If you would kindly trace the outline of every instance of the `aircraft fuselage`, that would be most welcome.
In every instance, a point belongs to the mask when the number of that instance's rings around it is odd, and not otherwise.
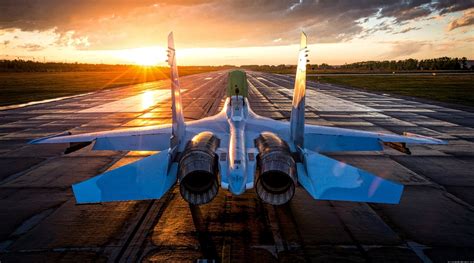
[[[247,157],[245,137],[245,128],[248,115],[248,103],[245,103],[245,98],[241,96],[233,96],[225,102],[227,103],[226,112],[229,125],[230,137],[229,135],[228,158],[228,166],[227,173],[229,186],[229,190],[234,194],[238,195],[243,193],[246,189],[247,177]]]

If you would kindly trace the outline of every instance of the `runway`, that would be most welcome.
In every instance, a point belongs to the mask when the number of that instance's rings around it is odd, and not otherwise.
[[[406,131],[448,140],[449,144],[438,146],[413,146],[411,157],[390,149],[380,152],[340,153],[332,157],[404,184],[405,190],[400,205],[381,205],[362,203],[314,201],[300,186],[290,204],[275,207],[262,203],[253,191],[248,191],[242,196],[233,196],[221,188],[217,197],[209,204],[198,207],[188,205],[181,197],[176,186],[161,200],[91,205],[75,205],[70,185],[152,154],[147,152],[90,151],[91,146],[69,155],[61,154],[68,145],[27,145],[29,140],[66,131],[77,133],[170,123],[169,81],[160,81],[106,90],[80,96],[0,112],[0,262],[77,261],[97,261],[116,262],[151,261],[189,262],[201,259],[214,259],[218,262],[237,262],[241,261],[264,262],[324,261],[377,262],[439,262],[474,259],[474,112],[472,108],[455,108],[387,95],[370,93],[331,85],[308,82],[306,117],[307,123],[401,134]],[[289,119],[293,82],[291,76],[249,72],[250,106],[257,114],[281,120]],[[181,77],[185,118],[192,120],[217,113],[223,106],[227,73],[223,71]]]

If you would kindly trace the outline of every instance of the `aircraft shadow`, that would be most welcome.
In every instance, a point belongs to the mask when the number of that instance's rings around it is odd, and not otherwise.
[[[216,248],[216,247],[212,239],[212,236],[208,228],[208,224],[202,214],[201,209],[198,205],[189,204],[189,206],[191,213],[194,225],[197,232],[197,235],[203,257],[203,258],[208,259],[214,259],[217,263],[219,260],[218,254]]]

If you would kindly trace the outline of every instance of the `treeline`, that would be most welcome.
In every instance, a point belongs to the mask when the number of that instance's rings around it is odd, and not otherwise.
[[[143,66],[118,64],[114,65],[108,64],[97,64],[75,63],[45,62],[37,62],[29,60],[0,60],[0,72],[92,72],[94,71],[98,72],[123,71],[131,69],[138,69]],[[234,67],[229,65],[223,66],[180,66],[180,69],[188,71],[212,71]],[[152,69],[157,70],[167,71],[170,67],[163,67],[153,66]]]
[[[254,71],[273,72],[286,73],[284,72],[290,73],[295,72],[296,68],[296,65],[289,65],[281,64],[279,65],[241,65],[240,68],[241,68]]]
[[[125,70],[131,67],[130,65],[119,65],[97,64],[75,63],[48,62],[37,62],[29,60],[0,60],[0,71],[5,72],[59,72],[92,71],[120,71]]]
[[[466,57],[459,58],[441,57],[439,58],[419,60],[415,59],[398,60],[398,61],[393,60],[389,61],[371,61],[359,62],[348,64],[342,65],[338,68],[347,69],[374,70],[453,70],[470,69]]]
[[[414,59],[383,61],[369,61],[359,62],[341,65],[330,65],[326,63],[318,64],[309,64],[307,69],[310,71],[325,70],[353,70],[376,71],[405,71],[428,70],[459,70],[474,69],[469,65],[466,57],[459,58],[441,57],[442,58],[426,59],[420,60]],[[296,65],[285,65],[243,65],[240,67],[251,70],[270,72],[279,72],[283,73],[288,72],[295,72],[296,68]]]
[[[369,61],[359,62],[341,65],[330,65],[326,63],[318,64],[308,64],[308,71],[329,70],[353,70],[376,71],[405,71],[428,70],[465,70],[469,69],[474,70],[474,66],[470,66],[466,57],[458,58],[443,57],[439,58],[418,60],[414,59],[383,61]],[[59,72],[104,71],[122,71],[135,68],[140,68],[142,66],[117,64],[118,65],[102,64],[70,63],[50,62],[39,62],[28,60],[0,60],[0,72]],[[296,70],[296,65],[289,65],[281,64],[279,65],[243,65],[239,68],[258,71],[281,73],[294,73]],[[180,68],[188,70],[211,71],[232,68],[237,68],[232,65],[226,65],[222,66],[180,66]],[[169,67],[161,67],[155,66],[150,68],[165,71]]]

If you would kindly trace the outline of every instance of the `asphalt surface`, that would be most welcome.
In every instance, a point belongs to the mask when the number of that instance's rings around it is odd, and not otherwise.
[[[413,146],[411,157],[388,148],[383,152],[365,152],[330,154],[335,158],[404,184],[405,191],[399,206],[313,200],[300,186],[290,204],[276,207],[262,203],[252,189],[241,196],[233,196],[221,188],[217,197],[209,204],[197,207],[188,205],[181,197],[176,186],[161,200],[85,205],[75,205],[70,185],[152,154],[148,152],[91,151],[89,147],[68,155],[61,154],[68,145],[27,145],[28,140],[66,131],[77,133],[159,124],[170,122],[169,81],[163,81],[124,87],[0,112],[0,262],[66,262],[103,261],[118,262],[151,261],[189,262],[201,259],[214,259],[218,262],[293,262],[297,261],[334,262],[442,262],[474,259],[474,109],[461,110],[427,103],[333,86],[308,83],[306,118],[308,123],[376,131],[400,133],[407,131],[447,140],[450,144],[439,146]],[[288,119],[291,107],[292,78],[288,76],[249,72],[250,104],[256,113],[281,120]],[[181,77],[185,116],[189,120],[215,114],[222,107],[226,81],[225,71]]]

